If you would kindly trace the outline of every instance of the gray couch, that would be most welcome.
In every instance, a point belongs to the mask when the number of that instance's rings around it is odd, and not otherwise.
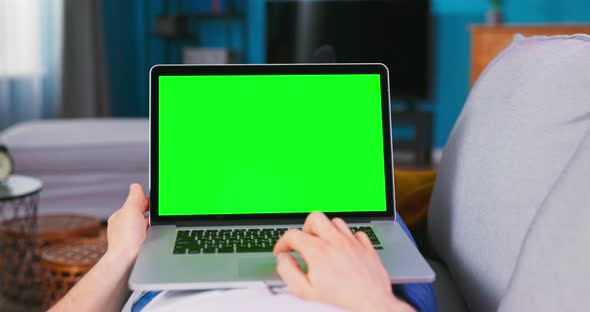
[[[440,311],[590,311],[590,305],[585,300],[590,291],[590,268],[587,264],[590,250],[590,36],[517,38],[485,71],[474,86],[444,150],[432,199],[428,219],[428,237],[438,257],[430,262],[437,275],[435,286]]]

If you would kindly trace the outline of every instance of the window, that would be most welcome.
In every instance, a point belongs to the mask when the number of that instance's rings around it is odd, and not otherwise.
[[[41,0],[0,0],[0,78],[28,76],[34,76],[42,73],[41,32]]]

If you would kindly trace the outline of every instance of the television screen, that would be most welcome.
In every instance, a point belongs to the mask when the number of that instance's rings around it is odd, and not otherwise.
[[[429,98],[429,32],[430,0],[266,0],[266,51],[267,63],[319,63],[334,62],[345,63],[376,62],[383,63],[389,68],[391,96],[395,98],[410,101]]]

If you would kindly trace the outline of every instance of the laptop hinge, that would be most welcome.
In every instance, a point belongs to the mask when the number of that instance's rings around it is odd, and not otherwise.
[[[205,226],[229,226],[236,225],[234,226],[255,225],[265,225],[298,224],[303,224],[305,219],[255,219],[247,220],[241,219],[243,220],[214,220],[198,221],[194,220],[188,221],[176,221],[168,223],[169,222],[159,222],[154,225],[159,225],[172,224],[178,227]],[[344,220],[348,223],[368,223],[372,220],[376,220],[376,218],[345,218]]]

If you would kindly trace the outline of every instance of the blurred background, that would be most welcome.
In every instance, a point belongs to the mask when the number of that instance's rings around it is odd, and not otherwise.
[[[0,0],[0,268],[0,311],[41,311],[56,303],[106,251],[105,221],[124,201],[130,183],[139,182],[148,190],[149,157],[148,90],[149,69],[155,64],[174,63],[200,64],[271,63],[381,62],[389,67],[396,169],[436,169],[448,137],[472,86],[486,66],[509,44],[515,35],[564,35],[590,32],[590,0],[193,0]],[[434,171],[425,175],[434,179]]]
[[[306,0],[0,0],[0,129],[28,119],[66,117],[145,117],[148,113],[148,72],[151,65],[163,63],[191,63],[344,62],[372,61],[386,63],[390,68],[394,109],[401,111],[430,112],[421,119],[402,116],[393,134],[400,142],[418,135],[415,127],[405,126],[403,122],[416,123],[428,133],[423,140],[435,154],[441,150],[467,96],[470,85],[470,25],[503,22],[507,24],[585,23],[590,21],[590,5],[587,0],[507,0],[503,1],[473,0],[339,0],[312,1]],[[486,15],[497,8],[501,12],[500,21],[486,20]]]

